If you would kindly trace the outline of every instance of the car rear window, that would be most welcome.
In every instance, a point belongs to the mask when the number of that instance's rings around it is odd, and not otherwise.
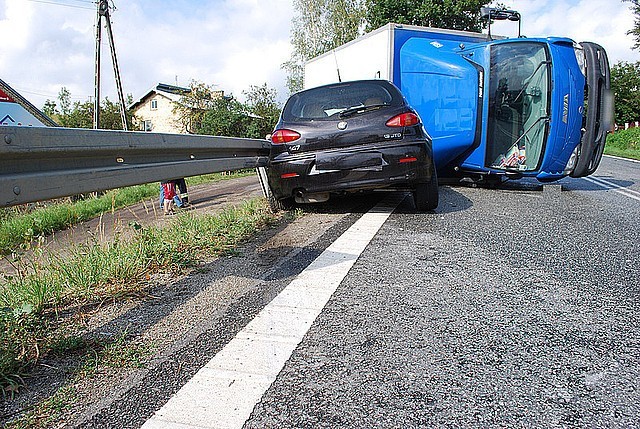
[[[396,88],[388,82],[380,80],[381,81],[367,81],[349,82],[324,86],[303,91],[290,97],[283,110],[283,120],[288,121],[336,119],[354,109],[369,107],[369,106],[383,108],[387,106],[398,106],[403,104],[403,97]]]

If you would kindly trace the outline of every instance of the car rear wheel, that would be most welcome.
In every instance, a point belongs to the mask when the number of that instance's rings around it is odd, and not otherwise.
[[[270,188],[268,186],[268,192],[267,200],[271,210],[275,213],[279,211],[287,211],[292,210],[295,206],[295,200],[291,197],[280,199],[276,198]]]
[[[287,198],[279,200],[271,195],[268,199],[269,205],[271,209],[274,213],[280,211],[287,211],[291,210],[295,207],[295,203],[293,198]]]
[[[427,211],[434,210],[437,208],[439,199],[438,183],[435,169],[434,167],[432,176],[430,182],[417,184],[413,192],[414,202],[417,210],[422,212]]]

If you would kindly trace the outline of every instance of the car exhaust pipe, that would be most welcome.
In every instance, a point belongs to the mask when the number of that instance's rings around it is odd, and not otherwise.
[[[295,202],[299,204],[320,203],[325,202],[329,200],[329,192],[323,193],[315,193],[307,194],[302,190],[299,189],[294,192],[294,196]]]

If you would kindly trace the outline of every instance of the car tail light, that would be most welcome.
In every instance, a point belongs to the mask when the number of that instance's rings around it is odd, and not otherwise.
[[[285,173],[280,175],[282,179],[287,179],[292,178],[299,177],[299,174],[297,173]]]
[[[416,162],[418,159],[415,157],[404,157],[399,159],[399,163],[409,163]]]
[[[272,144],[282,144],[291,142],[297,140],[302,136],[300,134],[294,131],[286,129],[275,130],[271,137]]]
[[[393,117],[386,122],[386,125],[390,127],[402,127],[415,125],[421,122],[419,118],[415,113],[410,112],[406,112]]]

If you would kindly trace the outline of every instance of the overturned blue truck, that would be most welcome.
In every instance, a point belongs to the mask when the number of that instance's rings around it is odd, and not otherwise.
[[[490,183],[509,178],[535,177],[542,182],[550,182],[567,176],[582,177],[592,174],[600,163],[607,134],[611,127],[613,102],[610,90],[610,71],[606,52],[601,46],[590,42],[577,43],[571,39],[559,37],[537,38],[495,38],[487,34],[401,25],[391,23],[305,63],[304,84],[306,88],[342,81],[379,78],[389,80],[399,87],[411,105],[416,109],[433,141],[434,157],[439,177],[455,177]],[[508,19],[519,22],[520,16],[516,11],[488,9],[482,11],[488,19]]]

